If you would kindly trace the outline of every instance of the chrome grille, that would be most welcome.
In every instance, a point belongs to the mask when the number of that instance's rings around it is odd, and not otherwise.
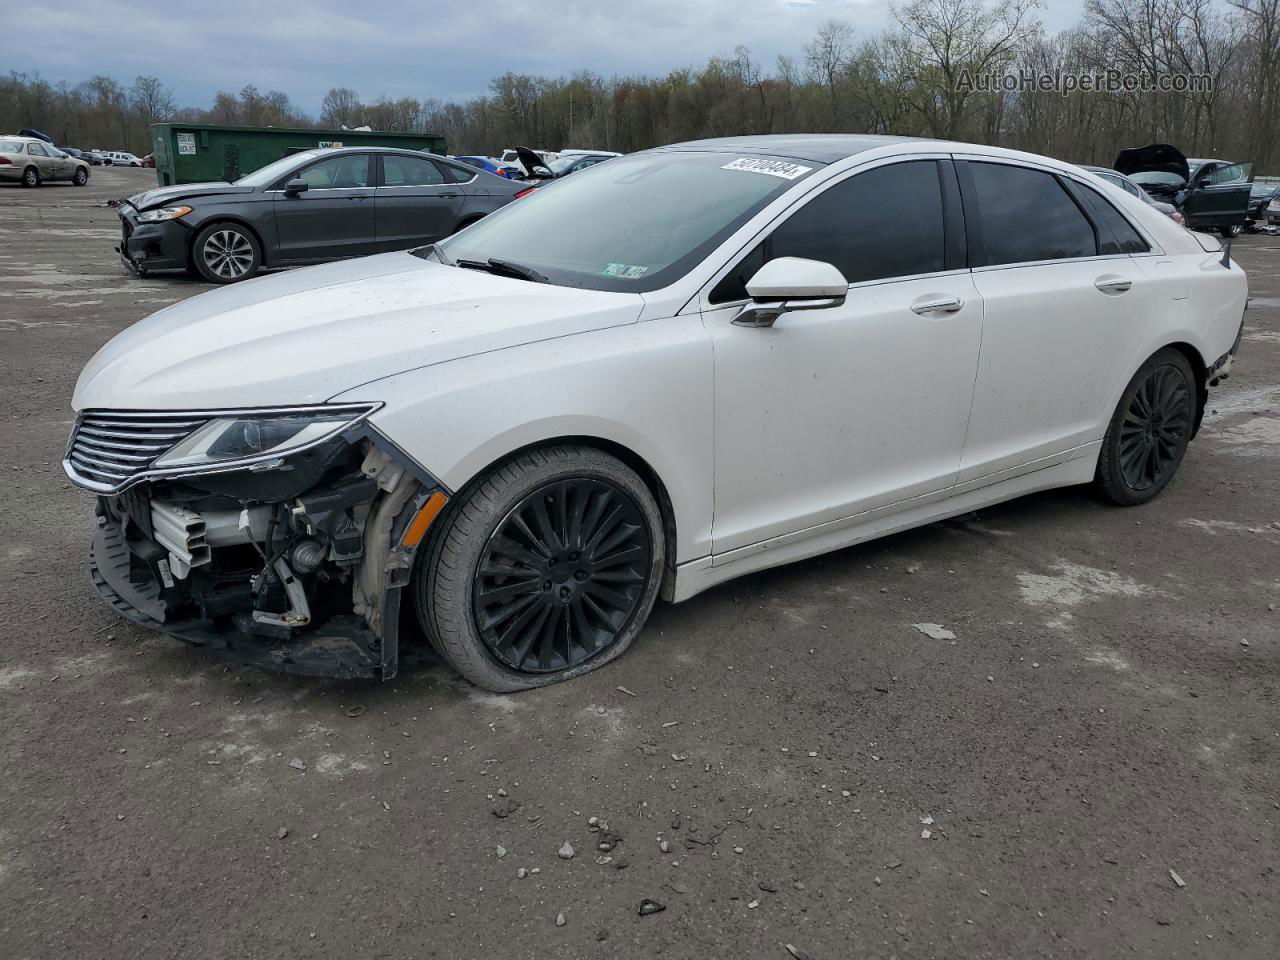
[[[102,410],[90,410],[82,414],[73,431],[65,462],[69,474],[74,481],[97,492],[117,492],[146,471],[159,456],[188,434],[208,421],[208,417],[193,413],[156,413]]]

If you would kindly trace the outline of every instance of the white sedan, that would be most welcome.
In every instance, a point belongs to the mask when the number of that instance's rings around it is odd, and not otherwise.
[[[63,467],[74,482],[100,495],[90,566],[99,593],[121,614],[230,659],[300,673],[388,678],[396,672],[401,638],[422,634],[469,681],[499,692],[539,686],[604,665],[632,644],[658,596],[681,602],[722,581],[1048,488],[1092,482],[1114,504],[1143,504],[1170,483],[1202,418],[1208,387],[1227,375],[1241,332],[1247,279],[1212,238],[1192,233],[1077,167],[1035,155],[957,143],[860,136],[774,136],[698,141],[621,157],[546,187],[434,246],[265,277],[173,305],[117,336],[89,362],[74,392],[77,419]]]

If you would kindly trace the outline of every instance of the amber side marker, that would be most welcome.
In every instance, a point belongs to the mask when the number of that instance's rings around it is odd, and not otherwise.
[[[420,543],[436,517],[448,501],[448,497],[440,491],[435,491],[427,500],[418,511],[409,525],[402,537],[402,545],[411,548],[416,548]]]

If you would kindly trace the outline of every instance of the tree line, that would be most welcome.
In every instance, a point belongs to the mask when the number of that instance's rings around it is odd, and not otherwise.
[[[67,145],[148,151],[147,124],[164,121],[312,127],[369,126],[375,130],[441,133],[451,152],[493,154],[508,146],[596,148],[628,152],[675,141],[727,135],[799,132],[856,132],[941,137],[1020,148],[1069,160],[1109,165],[1119,148],[1161,141],[1173,142],[1189,155],[1254,161],[1256,174],[1280,173],[1276,115],[1280,107],[1280,0],[1087,0],[1078,24],[1050,35],[1037,16],[1039,0],[911,0],[893,8],[893,24],[883,31],[861,35],[843,21],[827,21],[797,55],[780,55],[770,69],[744,47],[662,76],[603,77],[588,70],[553,78],[508,72],[490,82],[488,93],[460,102],[408,97],[365,102],[348,86],[330,89],[316,118],[295,107],[286,93],[246,85],[237,93],[220,91],[209,108],[179,107],[159,78],[141,76],[130,87],[101,75],[75,85],[15,72],[0,81],[0,131],[36,126]],[[993,88],[983,77],[1104,76],[1110,70],[1131,88],[1066,92],[1052,81]],[[1203,77],[1185,89],[1158,89],[1163,77]]]

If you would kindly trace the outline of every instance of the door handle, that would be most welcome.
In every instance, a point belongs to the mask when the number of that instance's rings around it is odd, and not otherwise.
[[[457,193],[441,193],[436,196],[443,199],[452,199],[457,197],[460,195]]]
[[[919,301],[911,304],[910,309],[917,314],[922,315],[933,313],[942,313],[953,314],[962,309],[964,302],[960,297],[950,297]]]
[[[1131,281],[1127,279],[1119,277],[1102,277],[1095,281],[1095,287],[1102,292],[1108,294],[1120,294],[1128,291],[1132,285]]]

